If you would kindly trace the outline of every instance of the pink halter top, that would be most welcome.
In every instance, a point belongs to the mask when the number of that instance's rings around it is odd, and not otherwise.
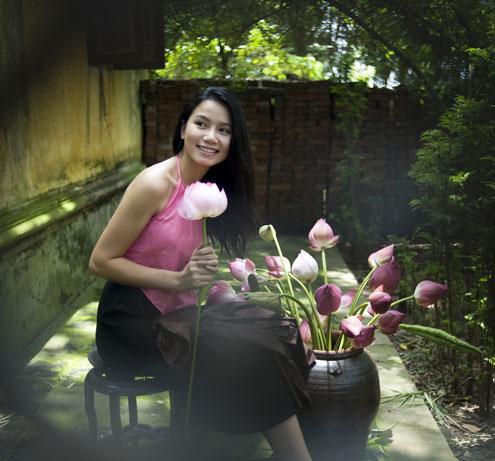
[[[177,208],[184,194],[187,185],[182,182],[178,156],[176,156],[178,182],[168,202],[160,212],[152,217],[140,234],[127,250],[124,256],[130,260],[145,266],[175,271],[179,271],[183,269],[190,259],[194,250],[202,243],[202,229],[201,220],[193,221],[185,219],[177,212]],[[193,291],[173,292],[159,289],[143,288],[144,294],[162,314],[197,302],[197,293]]]

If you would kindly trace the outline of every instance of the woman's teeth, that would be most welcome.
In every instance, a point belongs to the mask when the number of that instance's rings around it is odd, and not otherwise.
[[[213,154],[217,152],[217,149],[199,145],[199,149],[206,153]]]

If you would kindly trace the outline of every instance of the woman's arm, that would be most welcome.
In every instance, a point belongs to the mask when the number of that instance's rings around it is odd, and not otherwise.
[[[128,187],[119,205],[99,239],[90,258],[89,265],[90,270],[93,274],[118,283],[145,288],[156,288],[174,291],[192,290],[211,283],[218,266],[218,260],[212,248],[208,247],[197,249],[186,267],[179,272],[143,266],[124,257],[127,250],[147,224],[151,217],[159,211],[168,200],[174,187],[173,180],[160,173],[157,169],[148,169],[141,172]]]

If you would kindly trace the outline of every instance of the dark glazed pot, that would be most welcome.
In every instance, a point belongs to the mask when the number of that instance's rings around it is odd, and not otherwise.
[[[372,422],[378,410],[380,399],[380,392],[378,372],[376,366],[367,353],[363,349],[355,350],[351,349],[343,352],[332,352],[315,351],[316,363],[310,370],[307,381],[307,389],[310,400],[310,407],[302,410],[298,414],[306,441],[314,461],[332,460],[359,461],[363,459]]]

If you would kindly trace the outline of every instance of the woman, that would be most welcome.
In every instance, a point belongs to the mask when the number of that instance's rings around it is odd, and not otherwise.
[[[104,360],[117,366],[145,364],[165,371],[167,365],[160,356],[152,329],[155,319],[171,311],[197,303],[197,289],[211,285],[218,267],[218,259],[213,247],[201,245],[201,221],[186,221],[176,211],[187,185],[199,180],[216,183],[220,189],[225,189],[229,202],[227,209],[221,216],[208,220],[208,234],[230,253],[243,254],[249,231],[254,227],[253,176],[247,129],[242,109],[234,96],[224,88],[210,87],[188,104],[180,115],[173,141],[175,156],[144,170],[129,185],[118,207],[98,241],[90,258],[91,272],[108,280],[100,301],[97,324],[97,346]],[[269,376],[269,381],[258,393],[268,388],[273,395],[253,395],[251,404],[246,405],[250,383],[235,383],[236,371],[229,370],[222,357],[222,348],[213,340],[199,345],[198,379],[194,389],[193,409],[199,409],[213,421],[214,429],[240,433],[248,431],[263,432],[275,452],[282,460],[310,460],[290,395],[278,370],[265,359],[261,373]],[[253,412],[261,396],[269,402],[267,410]],[[221,379],[209,372],[216,367],[226,375]],[[223,401],[208,405],[220,392]],[[214,364],[203,372],[201,365]],[[231,388],[239,384],[239,391]],[[237,421],[231,420],[235,412]]]

